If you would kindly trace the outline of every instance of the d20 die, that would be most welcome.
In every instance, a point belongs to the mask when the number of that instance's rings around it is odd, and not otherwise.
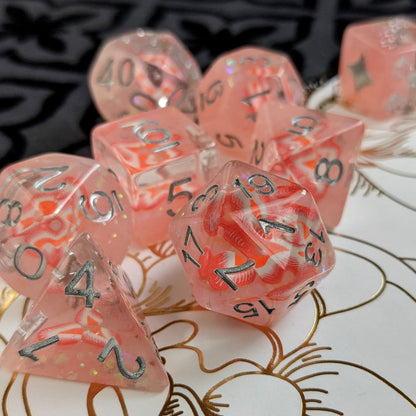
[[[134,114],[138,112],[161,108],[172,105],[187,113],[194,113],[195,109],[193,100],[196,84],[201,76],[199,67],[192,55],[174,35],[168,32],[157,32],[140,29],[134,32],[125,34],[106,42],[98,53],[89,75],[89,86],[93,99],[98,110],[105,119],[111,120]]]
[[[262,149],[257,154],[253,154],[253,158],[260,168],[295,181],[306,187],[312,194],[317,204],[326,227],[333,228],[339,223],[347,197],[354,167],[357,160],[364,131],[364,125],[360,120],[322,112],[291,105],[284,105],[277,103],[266,103],[259,112],[258,119],[253,137],[255,144],[255,149]]]
[[[187,117],[174,108],[153,110],[146,113],[101,125],[94,129],[92,135],[92,145],[94,156],[99,162],[111,169],[116,173],[127,193],[133,210],[134,240],[140,246],[146,246],[169,239],[168,224],[175,214],[193,195],[217,169],[217,153],[215,142]]]
[[[63,379],[98,383],[145,390],[161,390],[167,386],[168,379],[144,316],[138,306],[127,277],[122,269],[109,261],[92,240],[88,234],[81,234],[73,243],[54,271],[49,284],[40,297],[36,301],[8,343],[1,358],[1,366],[8,370]]]
[[[172,239],[192,288],[195,298],[203,307],[260,325],[269,325],[278,320],[335,267],[335,257],[333,249],[312,197],[304,187],[239,161],[233,161],[226,164],[216,177],[205,186],[202,192],[192,199],[172,221],[170,229]]]
[[[251,154],[250,141],[258,110],[263,103],[270,100],[283,100],[300,105],[304,104],[304,96],[302,82],[294,66],[286,55],[261,48],[245,47],[220,56],[210,67],[199,84],[196,96],[196,100],[199,122],[202,128],[217,141],[222,163],[235,158],[248,162]]]
[[[132,215],[125,193],[114,174],[92,159],[64,154],[45,154],[9,166],[3,170],[0,176],[0,264],[1,276],[12,288],[28,297],[35,298],[41,293],[48,282],[51,272],[61,258],[65,250],[76,235],[84,231],[89,232],[100,242],[112,261],[119,262],[124,258],[131,239]]]
[[[347,27],[343,37],[339,68],[341,101],[346,105],[367,116],[377,119],[384,119],[410,112],[416,108],[416,63],[415,59],[416,47],[416,23],[408,18],[400,17],[392,17],[383,19],[353,24]]]

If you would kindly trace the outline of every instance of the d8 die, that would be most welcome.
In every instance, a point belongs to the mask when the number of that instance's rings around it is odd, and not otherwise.
[[[1,358],[2,367],[14,371],[63,379],[98,383],[145,390],[161,390],[169,383],[148,326],[133,293],[127,277],[120,267],[109,261],[88,234],[82,234],[77,237],[54,270],[48,285],[26,316],[9,342]]]
[[[89,75],[89,85],[92,96],[98,110],[105,119],[110,120],[116,119],[142,111],[173,105],[185,112],[194,113],[195,109],[193,101],[196,84],[201,76],[200,70],[195,60],[187,49],[173,34],[166,32],[156,32],[140,29],[135,32],[125,34],[108,41],[98,53]]]
[[[112,261],[119,262],[124,258],[131,239],[132,218],[127,199],[115,175],[92,159],[64,154],[46,154],[11,165],[3,170],[0,176],[0,262],[1,277],[13,288],[27,297],[37,298],[47,283],[51,272],[74,237],[84,231],[89,232],[102,243],[103,248]]]
[[[171,219],[217,169],[217,153],[215,142],[185,115],[174,108],[165,108],[101,125],[94,129],[92,136],[92,144],[94,156],[98,161],[115,172],[126,190],[133,210],[134,240],[140,246],[146,246],[169,239],[168,225]]]
[[[340,93],[342,102],[363,114],[378,119],[384,119],[413,111],[416,107],[416,64],[415,60],[416,46],[416,23],[409,19],[401,17],[390,18],[354,24],[347,27],[343,37],[339,69],[340,81]]]
[[[222,163],[231,159],[238,159],[248,162],[250,157],[250,140],[253,130],[258,110],[263,103],[270,100],[284,100],[300,105],[304,104],[304,95],[301,81],[294,66],[286,55],[259,48],[248,47],[235,50],[219,57],[206,72],[197,89],[196,100],[199,122],[203,129],[217,141]]]
[[[279,319],[334,268],[335,256],[331,244],[312,197],[306,189],[299,185],[239,161],[231,161],[178,214],[172,221],[170,229],[172,239],[192,288],[195,298],[203,307],[261,325],[269,325]]]
[[[292,105],[284,105],[277,103],[266,103],[260,111],[253,138],[257,146],[263,149],[262,157],[256,160],[259,167],[297,182],[308,188],[312,194],[317,204],[326,227],[333,228],[339,223],[347,197],[353,171],[359,153],[365,125],[359,120],[308,109]]]

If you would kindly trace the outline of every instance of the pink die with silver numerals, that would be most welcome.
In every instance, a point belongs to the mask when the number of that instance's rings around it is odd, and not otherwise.
[[[49,282],[43,293],[35,302],[8,343],[1,357],[1,366],[11,371],[50,377],[153,391],[162,391],[168,384],[168,379],[150,331],[127,276],[122,269],[108,259],[88,234],[80,234],[63,255],[50,277]]]
[[[360,120],[308,109],[301,107],[273,102],[266,104],[261,108],[253,137],[255,148],[262,149],[260,153],[253,154],[253,158],[259,167],[299,183],[308,188],[317,204],[326,227],[333,228],[339,223],[347,197],[352,175],[360,150],[360,146],[364,131],[364,124]]]
[[[413,20],[403,17],[392,17],[353,24],[347,27],[343,37],[339,68],[340,86],[340,98],[345,105],[367,116],[377,119],[384,119],[410,112],[416,108],[416,24]]]
[[[231,161],[173,218],[170,228],[171,238],[182,263],[196,299],[204,307],[254,324],[269,325],[277,321],[299,302],[335,265],[335,254],[312,197],[304,187],[240,161]]]
[[[143,247],[169,239],[168,226],[170,221],[176,213],[200,188],[217,169],[217,150],[214,141],[186,116],[173,107],[148,112],[138,115],[97,126],[92,132],[92,145],[94,156],[98,161],[115,172],[128,195],[133,212],[134,233],[133,237],[136,244]]]
[[[89,76],[89,86],[92,97],[98,110],[105,119],[112,120],[141,112],[173,105],[184,112],[194,114],[195,110],[193,101],[196,84],[201,76],[199,66],[187,48],[172,34],[168,32],[160,32],[140,29],[134,32],[123,34],[106,42],[99,51],[91,68]]]
[[[231,159],[238,159],[248,162],[251,155],[250,140],[254,127],[258,110],[264,102],[272,100],[281,100],[302,105],[305,99],[301,80],[294,66],[286,55],[265,49],[253,47],[243,47],[218,57],[206,72],[197,89],[196,102],[199,121],[202,128],[216,140],[222,164]]]
[[[9,166],[3,170],[0,176],[0,268],[1,276],[12,288],[28,297],[37,298],[48,283],[51,272],[61,258],[71,241],[81,232],[89,232],[102,246],[104,250],[112,261],[119,262],[124,258],[131,240],[132,217],[126,194],[119,183],[115,175],[92,159],[64,154],[44,154]]]

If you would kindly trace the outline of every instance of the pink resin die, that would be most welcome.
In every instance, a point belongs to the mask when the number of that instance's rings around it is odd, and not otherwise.
[[[128,195],[133,212],[134,233],[133,237],[137,245],[144,247],[169,239],[168,225],[174,215],[217,170],[217,150],[214,141],[186,116],[173,107],[146,112],[132,117],[100,125],[92,131],[92,145],[94,156],[98,161],[115,172]]]
[[[39,296],[47,284],[52,270],[57,265],[69,243],[81,232],[90,232],[101,245],[112,261],[120,262],[126,254],[131,238],[132,216],[126,195],[115,175],[92,159],[64,154],[45,154],[9,166],[3,170],[0,176],[0,275],[12,288],[28,297],[35,298]]]
[[[217,141],[222,164],[231,159],[238,159],[248,162],[251,156],[250,141],[255,123],[258,110],[263,103],[270,100],[283,100],[301,105],[305,102],[302,83],[294,66],[286,55],[261,48],[244,47],[221,56],[213,63],[204,76],[197,89],[196,100],[199,122],[202,128]]]
[[[317,282],[329,273],[335,264],[335,254],[312,197],[304,187],[240,161],[231,161],[184,207],[172,221],[170,229],[171,237],[182,263],[196,299],[204,307],[249,322],[262,325],[269,325],[278,320],[315,286]]]
[[[360,120],[308,109],[292,105],[283,105],[276,102],[264,104],[259,113],[253,138],[257,148],[263,148],[260,159],[255,158],[259,167],[265,170],[297,182],[308,188],[317,204],[326,227],[333,228],[339,223],[347,197],[354,167],[357,160],[364,131],[364,125]]]
[[[87,234],[81,234],[75,240],[50,276],[49,284],[25,317],[8,343],[1,358],[1,366],[8,370],[68,380],[73,380],[146,390],[161,390],[168,385],[168,379],[152,337],[125,273],[117,266],[108,260]]]
[[[341,101],[346,105],[367,116],[377,119],[384,119],[414,111],[416,104],[416,23],[408,18],[400,17],[392,17],[384,19],[350,25],[346,30],[343,37],[339,69]]]
[[[98,110],[105,119],[111,120],[141,112],[173,105],[182,111],[193,114],[195,110],[193,101],[196,84],[201,76],[199,67],[192,55],[185,47],[173,34],[166,32],[158,32],[140,29],[134,32],[125,34],[106,42],[98,53],[89,75],[89,86],[93,99]]]

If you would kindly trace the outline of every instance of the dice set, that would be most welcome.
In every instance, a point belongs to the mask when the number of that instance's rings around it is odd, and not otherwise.
[[[303,299],[335,267],[335,255],[326,228],[335,228],[341,219],[365,127],[361,120],[307,109],[302,81],[287,55],[261,48],[244,47],[219,57],[203,76],[191,54],[172,34],[140,30],[110,40],[100,49],[88,77],[91,95],[106,123],[97,126],[90,135],[94,159],[61,154],[47,154],[8,166],[0,175],[0,274],[12,288],[35,301],[7,345],[0,360],[2,366],[12,371],[147,390],[161,390],[169,384],[167,374],[127,275],[119,265],[131,244],[143,248],[171,238],[198,303],[203,307],[257,325],[273,325]],[[415,23],[405,18],[392,18],[350,26],[345,32],[340,62],[340,97],[344,105],[377,119],[414,110],[414,75]]]

